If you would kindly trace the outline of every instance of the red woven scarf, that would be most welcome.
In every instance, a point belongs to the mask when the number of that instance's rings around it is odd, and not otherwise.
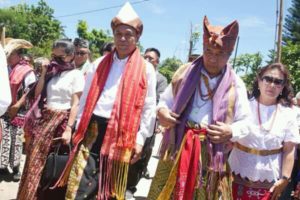
[[[141,114],[144,104],[147,91],[147,87],[146,68],[144,60],[141,56],[138,48],[129,56],[129,58],[125,66],[125,70],[122,76],[115,101],[113,107],[110,119],[108,123],[100,154],[100,170],[98,199],[107,199],[113,196],[118,199],[123,197],[125,193],[126,187],[128,169],[131,153],[135,145],[137,132],[140,124]],[[73,142],[75,146],[70,156],[69,160],[61,178],[55,186],[61,186],[66,184],[67,178],[69,172],[80,141],[82,141],[85,136],[93,111],[106,83],[112,64],[113,56],[113,52],[103,58],[96,71],[91,84],[80,123],[74,137]]]
[[[175,200],[184,200],[193,199],[194,190],[196,185],[196,179],[200,179],[201,182],[201,169],[202,169],[200,156],[201,152],[201,148],[200,135],[205,136],[206,134],[206,129],[203,128],[199,129],[192,128],[188,128],[186,132],[186,140],[180,156],[180,160],[179,160],[175,192]]]

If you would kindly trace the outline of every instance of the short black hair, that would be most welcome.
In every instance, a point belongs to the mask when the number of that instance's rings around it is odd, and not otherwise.
[[[158,49],[154,48],[147,48],[145,51],[145,53],[153,51],[154,52],[155,52],[159,59],[160,57],[160,51]]]
[[[100,50],[100,54],[103,55],[104,51],[112,52],[114,49],[114,43],[112,42],[108,42],[104,43]]]
[[[75,47],[84,48],[89,48],[89,44],[88,40],[86,40],[82,38],[75,38],[73,42],[73,43]]]

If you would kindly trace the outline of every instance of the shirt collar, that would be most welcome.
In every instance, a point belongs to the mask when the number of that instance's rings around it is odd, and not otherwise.
[[[116,52],[114,52],[113,59],[113,61],[121,63],[126,63],[129,57],[127,55],[127,57],[123,59],[119,59]]]

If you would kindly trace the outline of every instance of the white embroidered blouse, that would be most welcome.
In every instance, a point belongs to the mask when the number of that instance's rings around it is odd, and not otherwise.
[[[241,129],[238,137],[232,139],[233,142],[237,142],[245,146],[259,150],[269,150],[281,148],[284,142],[300,143],[300,139],[298,127],[295,113],[291,108],[285,107],[279,104],[277,105],[267,106],[259,104],[261,122],[261,126],[259,125],[258,110],[258,104],[255,99],[250,101],[250,106],[253,114],[248,118],[249,122],[245,122],[245,127]],[[265,156],[256,155],[244,152],[234,147],[229,158],[229,163],[232,171],[244,178],[246,177],[252,181],[263,181],[267,180],[269,182],[275,181],[279,179],[281,175],[282,157],[282,153]]]

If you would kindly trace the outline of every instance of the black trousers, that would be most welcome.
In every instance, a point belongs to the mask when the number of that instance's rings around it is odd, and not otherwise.
[[[136,186],[142,177],[143,173],[147,170],[147,166],[149,161],[151,157],[152,151],[155,141],[155,135],[154,133],[151,137],[147,138],[144,145],[142,154],[140,159],[135,163],[129,166],[128,178],[127,183],[127,190],[129,190],[133,193],[136,192]]]
[[[92,123],[96,121],[98,126],[98,130],[97,137],[91,148],[87,163],[84,169],[84,171],[82,177],[80,181],[79,187],[76,194],[76,200],[81,200],[86,199],[90,200],[94,200],[98,199],[96,197],[98,192],[99,184],[99,155],[100,151],[103,141],[104,138],[107,125],[108,119],[93,115],[90,123]]]

